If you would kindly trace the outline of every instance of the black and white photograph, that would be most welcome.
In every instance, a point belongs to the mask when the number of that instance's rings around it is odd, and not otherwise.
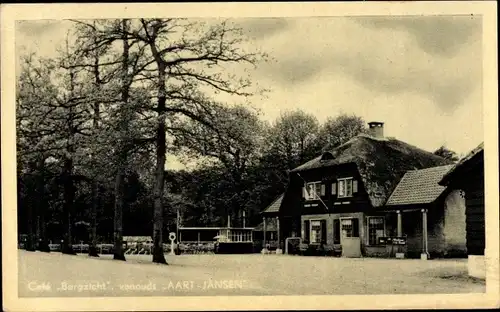
[[[1,26],[10,31],[9,48],[2,49],[2,185],[3,237],[11,236],[3,248],[3,270],[16,278],[7,281],[16,300],[58,300],[63,310],[84,309],[64,301],[87,302],[86,309],[103,309],[99,304],[89,305],[95,299],[115,300],[109,309],[140,310],[139,302],[167,297],[195,301],[181,309],[202,310],[216,305],[217,298],[255,304],[260,309],[280,309],[293,296],[296,309],[311,296],[357,297],[349,306],[370,295],[395,297],[405,307],[405,295],[413,295],[418,307],[446,307],[446,296],[465,303],[498,307],[498,175],[496,29],[495,2],[433,13],[400,5],[349,6],[344,15],[335,9],[343,3],[301,4],[273,3],[268,14],[251,16],[264,7],[247,3],[248,11],[210,11],[209,3],[186,5],[185,11],[198,5],[199,14],[169,14],[168,4],[124,4],[99,15],[99,5],[87,4],[69,14],[58,4],[48,16],[33,12],[33,18],[12,17]],[[298,13],[290,16],[278,10],[291,5]],[[18,9],[2,5],[2,17]],[[258,306],[260,298],[274,304]]]

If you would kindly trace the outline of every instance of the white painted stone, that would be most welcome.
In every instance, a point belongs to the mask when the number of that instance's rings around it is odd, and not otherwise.
[[[421,260],[428,260],[429,258],[428,254],[424,253],[422,253],[421,256]]]
[[[405,254],[403,253],[396,253],[395,255],[397,259],[404,259],[405,258]]]
[[[486,275],[486,264],[485,257],[480,255],[469,255],[468,258],[468,272],[470,276],[478,278],[485,279]]]
[[[276,254],[283,254],[283,253],[282,249],[276,249]]]

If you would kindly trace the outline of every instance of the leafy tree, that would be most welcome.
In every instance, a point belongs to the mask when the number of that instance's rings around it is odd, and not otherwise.
[[[319,123],[315,117],[300,110],[295,111],[289,111],[282,114],[271,127],[267,136],[267,141],[266,145],[269,147],[267,153],[272,158],[285,165],[284,170],[290,170],[313,157],[318,152],[317,143],[319,131]]]
[[[444,146],[441,146],[436,150],[432,153],[434,154],[444,158],[452,161],[455,162],[459,160],[459,157],[457,153],[447,148],[443,145]]]
[[[90,224],[90,255],[95,256],[98,237],[110,238],[110,228],[114,228],[115,259],[124,259],[122,247],[123,218],[126,213],[125,224],[131,224],[129,219],[140,215],[153,217],[154,262],[165,263],[162,248],[162,231],[169,222],[164,222],[164,208],[170,213],[180,206],[184,212],[203,212],[199,224],[210,224],[221,215],[218,210],[226,206],[222,199],[212,203],[206,199],[200,211],[193,203],[204,193],[198,190],[177,195],[165,188],[165,162],[168,139],[183,138],[199,124],[212,134],[210,144],[217,143],[221,152],[217,160],[225,159],[224,166],[211,166],[203,177],[205,186],[213,187],[213,199],[221,194],[234,195],[227,192],[229,186],[238,185],[235,192],[244,188],[248,198],[249,186],[248,168],[257,166],[258,148],[249,149],[261,135],[254,135],[250,141],[245,141],[246,135],[236,132],[240,126],[236,121],[221,117],[232,115],[247,118],[245,110],[224,107],[210,98],[219,92],[246,98],[253,94],[250,81],[232,75],[231,64],[255,65],[264,56],[259,53],[248,53],[242,49],[243,38],[240,30],[225,22],[217,23],[176,19],[75,21],[74,37],[68,37],[64,48],[55,59],[42,59],[31,56],[24,58],[18,81],[17,107],[20,197],[21,211],[27,222],[30,250],[35,244],[35,237],[55,237],[64,231],[63,253],[73,253],[72,244],[76,237],[82,239],[83,232],[73,233],[74,220],[79,224]],[[222,141],[238,147],[239,151],[224,148]],[[149,205],[153,206],[153,214],[139,213]],[[257,123],[258,119],[248,115],[248,120]],[[130,190],[135,190],[133,197],[128,196]],[[224,179],[229,171],[229,179]],[[62,228],[58,219],[64,223]]]
[[[362,118],[354,115],[342,114],[334,118],[328,118],[326,122],[321,127],[319,137],[319,141],[324,151],[330,150],[348,141],[353,137],[366,132],[365,122]]]
[[[198,122],[189,122],[181,127],[183,131],[176,137],[175,146],[189,155],[196,157],[202,156],[212,158],[222,165],[227,176],[225,180],[229,181],[226,190],[232,193],[231,197],[227,199],[226,206],[232,209],[224,211],[224,216],[229,214],[238,219],[242,218],[242,212],[245,208],[246,199],[251,192],[245,184],[246,175],[248,167],[255,164],[260,156],[262,148],[263,126],[256,114],[249,109],[242,106],[227,107],[214,105],[211,123],[217,127],[207,126]]]
[[[77,149],[83,133],[87,126],[88,115],[84,99],[85,87],[80,78],[79,72],[70,66],[79,60],[72,52],[67,38],[65,48],[56,60],[38,59],[31,55],[23,59],[18,85],[17,108],[18,108],[17,123],[19,133],[18,146],[20,150],[20,160],[31,155],[38,157],[37,164],[43,164],[49,156],[61,160],[63,170],[60,177],[64,183],[64,204],[66,233],[63,246],[63,252],[73,254],[71,245],[72,209],[74,197],[74,167],[78,152]]]
[[[101,137],[100,146],[106,148],[112,145],[111,156],[114,160],[110,167],[114,173],[114,244],[114,260],[125,260],[122,240],[123,232],[124,187],[126,171],[129,166],[134,153],[145,154],[149,153],[147,145],[152,140],[142,138],[143,128],[140,115],[141,109],[149,100],[143,86],[133,84],[138,80],[137,76],[146,66],[141,62],[145,45],[140,45],[137,40],[132,40],[128,33],[131,21],[127,19],[121,20],[104,20],[98,22],[75,21],[79,30],[79,47],[82,54],[89,55],[93,63],[82,65],[90,68],[94,78],[95,91],[100,93],[105,87],[105,97],[94,97],[94,128]],[[101,112],[99,108],[104,100],[108,104],[105,108],[106,117],[99,126],[100,117],[96,114]],[[104,70],[104,78],[100,78],[100,72]],[[121,44],[120,49],[116,43]],[[106,79],[109,83],[106,87]],[[98,189],[94,185],[94,190]]]

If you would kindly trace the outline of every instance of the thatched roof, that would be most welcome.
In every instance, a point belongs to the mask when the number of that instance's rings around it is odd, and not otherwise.
[[[292,170],[291,173],[307,171],[312,169],[330,167],[352,163],[356,165],[366,191],[373,207],[379,207],[384,205],[390,195],[405,173],[409,170],[421,169],[451,164],[452,162],[434,154],[393,138],[376,138],[363,134],[355,137],[331,151],[319,156]]]
[[[484,155],[484,142],[480,144],[459,161],[454,167],[445,174],[439,183],[441,185],[448,185],[449,181],[455,176],[457,171],[458,171],[462,168],[468,165],[469,162],[477,155],[482,156],[480,155]]]

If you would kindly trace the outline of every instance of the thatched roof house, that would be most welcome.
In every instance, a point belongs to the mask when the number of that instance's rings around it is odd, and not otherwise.
[[[375,135],[362,134],[355,137],[338,147],[315,158],[292,170],[291,173],[299,173],[310,170],[334,167],[349,164],[355,164],[357,168],[363,184],[373,207],[383,207],[394,189],[407,171],[451,164],[452,162],[434,154],[393,138],[378,137]]]

